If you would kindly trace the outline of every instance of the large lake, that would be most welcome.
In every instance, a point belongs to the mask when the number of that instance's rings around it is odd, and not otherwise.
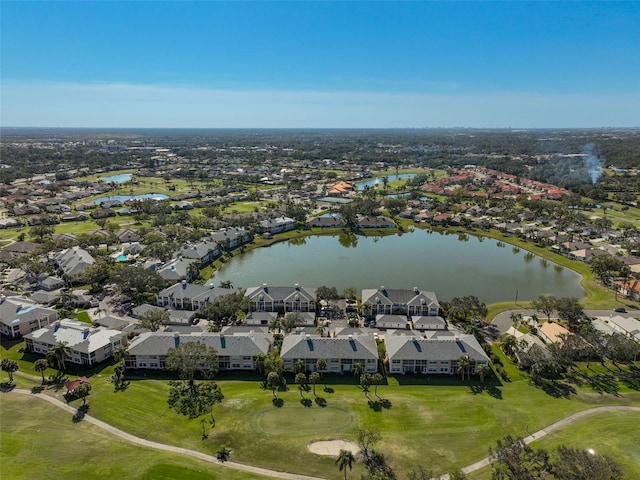
[[[488,238],[480,239],[473,236],[432,232],[418,229],[412,232],[381,237],[368,237],[343,234],[339,236],[311,236],[252,250],[244,254],[237,254],[215,273],[211,282],[215,284],[229,279],[235,287],[249,287],[267,283],[273,285],[335,286],[340,293],[346,286],[354,286],[359,291],[365,288],[375,288],[383,285],[389,288],[418,288],[435,292],[440,299],[447,300],[455,296],[475,295],[487,303],[512,300],[532,300],[543,294],[551,294],[560,297],[583,297],[579,274],[524,251]]]

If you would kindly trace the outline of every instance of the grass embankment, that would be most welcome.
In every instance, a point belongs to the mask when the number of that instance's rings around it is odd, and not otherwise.
[[[259,379],[254,376],[220,376],[218,380],[226,400],[213,408],[217,424],[205,441],[201,440],[199,419],[188,420],[169,409],[166,402],[168,389],[166,376],[129,376],[130,383],[124,391],[114,392],[109,379],[113,367],[93,372],[91,379],[93,388],[88,400],[91,415],[139,437],[214,454],[221,445],[233,448],[233,460],[262,467],[337,479],[341,477],[332,457],[323,457],[309,453],[305,447],[309,442],[328,439],[355,440],[359,428],[379,430],[383,440],[379,446],[401,477],[412,468],[423,464],[441,474],[455,467],[462,467],[486,456],[489,445],[508,434],[524,436],[526,427],[534,431],[580,410],[601,405],[640,405],[640,393],[623,386],[613,395],[595,392],[587,388],[579,388],[555,397],[529,385],[526,375],[502,357],[512,382],[504,383],[493,381],[481,386],[476,378],[461,383],[457,377],[398,376],[389,378],[389,384],[379,387],[379,395],[386,401],[372,409],[353,377],[327,377],[328,391],[320,383],[315,390],[322,399],[316,402],[311,391],[304,394],[312,401],[310,407],[303,406],[299,392],[290,377],[290,390],[276,393],[282,401],[282,407],[274,406],[271,390],[261,390]],[[29,388],[40,383],[39,376],[29,369],[17,343],[8,350],[3,349],[3,356],[20,359],[21,372],[16,373],[17,386]],[[362,465],[354,467],[354,479],[362,473]],[[59,396],[63,393],[49,388],[48,393]],[[27,447],[15,447],[16,455]],[[74,400],[71,405],[80,406],[81,400]],[[371,400],[377,400],[372,391]]]

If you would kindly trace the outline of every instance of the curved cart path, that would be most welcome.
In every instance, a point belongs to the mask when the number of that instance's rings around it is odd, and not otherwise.
[[[184,455],[188,456],[221,466],[242,471],[285,480],[325,480],[317,477],[275,471],[233,462],[220,462],[213,456],[200,452],[184,448],[154,442],[137,437],[114,427],[89,415],[84,415],[83,420],[134,444],[146,447]],[[602,406],[580,411],[554,423],[524,438],[524,442],[528,444],[573,422],[586,416],[597,413],[616,411],[631,411],[640,412],[640,407],[628,406]],[[75,415],[78,410],[51,396],[41,393],[35,393],[25,389],[12,389],[11,393],[35,396]],[[485,458],[462,469],[463,473],[469,473],[490,465],[490,456]],[[438,478],[442,480],[449,479],[447,474]]]
[[[640,407],[626,406],[602,406],[581,411],[566,417],[536,432],[531,434],[523,439],[526,445],[573,422],[586,416],[597,413],[616,411],[631,411],[640,412]],[[487,457],[462,469],[463,473],[469,473],[481,469],[491,464],[490,457]],[[448,475],[440,476],[440,480],[444,480],[448,479]]]
[[[318,477],[281,472],[247,465],[229,461],[225,462],[219,462],[215,456],[210,455],[197,451],[179,447],[158,443],[140,438],[123,431],[112,426],[85,413],[83,420],[117,436],[127,441],[144,447],[156,449],[188,456],[221,466],[233,469],[279,479],[292,480],[325,480]],[[13,389],[9,393],[23,394],[37,397],[50,403],[70,413],[75,414],[77,409],[51,396],[41,393],[35,393],[25,389]]]

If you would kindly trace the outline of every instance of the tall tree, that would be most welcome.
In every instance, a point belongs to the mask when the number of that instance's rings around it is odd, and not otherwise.
[[[614,460],[606,455],[596,454],[596,452],[577,449],[561,445],[552,452],[552,469],[553,475],[556,480],[621,480],[623,477],[623,472],[619,464]]]
[[[42,376],[42,381],[41,385],[44,385],[45,381],[44,371],[45,372],[49,366],[49,365],[46,359],[39,359],[34,362],[34,369],[36,372],[40,372]]]
[[[580,327],[584,322],[584,311],[582,306],[577,298],[569,297],[558,298],[556,306],[558,317],[562,320],[566,321],[569,327],[573,331],[579,331]]]
[[[526,444],[521,437],[515,437],[507,436],[503,439],[498,440],[495,448],[490,448],[492,475],[492,480],[535,480],[545,478],[550,471],[550,465],[548,453],[544,450],[534,450]]]
[[[314,372],[310,373],[308,381],[313,385],[313,395],[316,396],[316,385],[320,380],[320,374],[317,372]]]
[[[469,371],[471,367],[471,359],[468,355],[464,355],[459,358],[457,365],[457,371],[461,376],[461,380],[464,381],[465,373],[469,379]]]
[[[91,384],[89,383],[82,383],[76,387],[73,392],[76,397],[78,398],[82,398],[83,402],[83,406],[86,406],[86,398],[89,394],[91,389]]]
[[[168,405],[178,413],[186,416],[191,419],[196,418],[209,412],[212,425],[216,423],[213,415],[213,406],[217,403],[221,402],[224,397],[218,385],[213,382],[190,383],[186,381],[169,381],[169,387]]]
[[[199,342],[186,342],[168,350],[165,361],[166,369],[178,372],[180,378],[187,380],[189,385],[193,385],[195,373],[199,373],[205,378],[212,378],[218,371],[218,362],[217,353],[215,349]]]
[[[302,324],[302,317],[300,313],[296,312],[288,312],[282,319],[280,323],[280,327],[285,333],[289,333],[298,325]]]
[[[557,297],[550,295],[541,295],[536,299],[532,301],[532,307],[536,310],[546,315],[549,322],[552,313],[554,313],[557,307]]]
[[[118,363],[124,363],[124,362],[128,356],[128,352],[127,347],[121,344],[116,347],[113,352],[113,357],[115,362]]]
[[[201,312],[206,318],[220,326],[223,319],[235,317],[240,312],[247,312],[249,309],[249,299],[244,294],[244,290],[232,291],[231,293],[217,297],[214,301],[207,303]]]
[[[49,348],[46,355],[47,360],[51,365],[55,364],[57,369],[62,372],[65,371],[65,364],[66,358],[71,356],[72,352],[71,346],[70,348],[66,341],[58,341],[57,344]]]
[[[152,309],[144,313],[139,316],[139,326],[154,332],[158,331],[161,327],[167,325],[170,320],[170,315],[168,310],[160,309]]]
[[[516,353],[518,346],[518,342],[516,337],[512,335],[506,333],[501,335],[500,335],[499,339],[503,352],[507,355],[511,357]]]
[[[491,368],[486,364],[481,364],[476,367],[476,374],[478,374],[481,383],[484,383],[486,376],[490,374],[491,370]]]
[[[378,386],[384,381],[384,377],[379,373],[375,373],[370,376],[370,381],[374,386],[374,395],[379,398],[377,391],[378,390]]]
[[[200,263],[196,261],[189,263],[187,267],[187,277],[189,281],[193,281],[197,279],[200,275]]]
[[[295,381],[298,385],[298,388],[300,392],[301,397],[304,398],[303,392],[306,388],[307,381],[307,377],[304,373],[300,372],[295,375]]]
[[[352,467],[356,460],[355,456],[353,454],[350,450],[341,449],[339,453],[335,463],[339,465],[339,471],[344,471],[344,480],[348,479],[347,478],[347,468],[352,471]]]
[[[281,385],[281,378],[280,374],[274,371],[268,373],[267,378],[267,387],[271,389],[273,394],[274,398],[277,398],[276,392],[277,388]]]
[[[362,389],[365,396],[365,397],[369,398],[368,395],[370,386],[372,382],[371,376],[370,374],[365,372],[360,375],[360,385]]]
[[[1,370],[7,372],[9,379],[9,383],[13,385],[13,373],[19,369],[19,365],[17,361],[12,359],[5,358],[0,362],[0,366]]]

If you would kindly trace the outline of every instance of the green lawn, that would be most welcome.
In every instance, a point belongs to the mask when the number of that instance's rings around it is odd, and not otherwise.
[[[240,480],[265,479],[269,477],[240,472],[191,458],[129,444],[86,422],[73,423],[72,415],[38,399],[23,396],[2,394],[2,412],[0,452],[2,463],[0,470],[2,478],[53,480],[64,478],[100,479],[105,478],[144,479],[229,480]]]
[[[524,435],[526,427],[534,431],[578,411],[598,405],[640,405],[640,392],[621,385],[616,395],[600,394],[587,387],[576,388],[574,392],[557,398],[529,385],[526,376],[503,358],[510,381],[502,384],[494,381],[481,386],[476,379],[461,383],[457,377],[398,376],[389,378],[389,384],[379,387],[379,395],[387,402],[372,409],[352,377],[328,377],[328,392],[319,384],[316,392],[323,400],[315,402],[311,391],[304,395],[313,401],[309,407],[303,405],[297,388],[289,377],[290,390],[277,393],[283,404],[279,407],[274,405],[271,390],[261,390],[259,379],[254,376],[220,376],[218,380],[226,399],[213,409],[217,423],[206,441],[201,440],[199,419],[188,420],[169,409],[166,403],[168,387],[166,377],[149,374],[131,377],[126,390],[115,393],[109,379],[113,367],[88,372],[94,387],[88,401],[92,415],[139,437],[214,454],[221,444],[233,448],[233,460],[267,468],[338,479],[340,475],[332,457],[323,457],[309,453],[305,447],[309,442],[330,439],[355,440],[359,428],[376,429],[384,439],[379,446],[401,479],[408,470],[422,464],[441,473],[473,463],[487,454],[488,446],[507,434]],[[17,343],[2,351],[4,357],[19,358],[21,371],[15,375],[18,385],[24,388],[39,384],[39,376],[28,367],[33,358],[24,358]],[[362,472],[362,466],[356,465],[351,478],[358,478]],[[58,396],[63,392],[48,388],[48,393]],[[80,405],[80,400],[73,400],[72,405]]]
[[[606,412],[580,419],[564,428],[535,441],[531,445],[534,449],[543,448],[549,451],[562,444],[585,450],[591,448],[597,452],[615,458],[623,467],[625,479],[640,478],[640,450],[638,446],[638,432],[637,427],[640,423],[640,413],[634,412]],[[490,466],[469,475],[471,480],[489,480],[491,476]]]

